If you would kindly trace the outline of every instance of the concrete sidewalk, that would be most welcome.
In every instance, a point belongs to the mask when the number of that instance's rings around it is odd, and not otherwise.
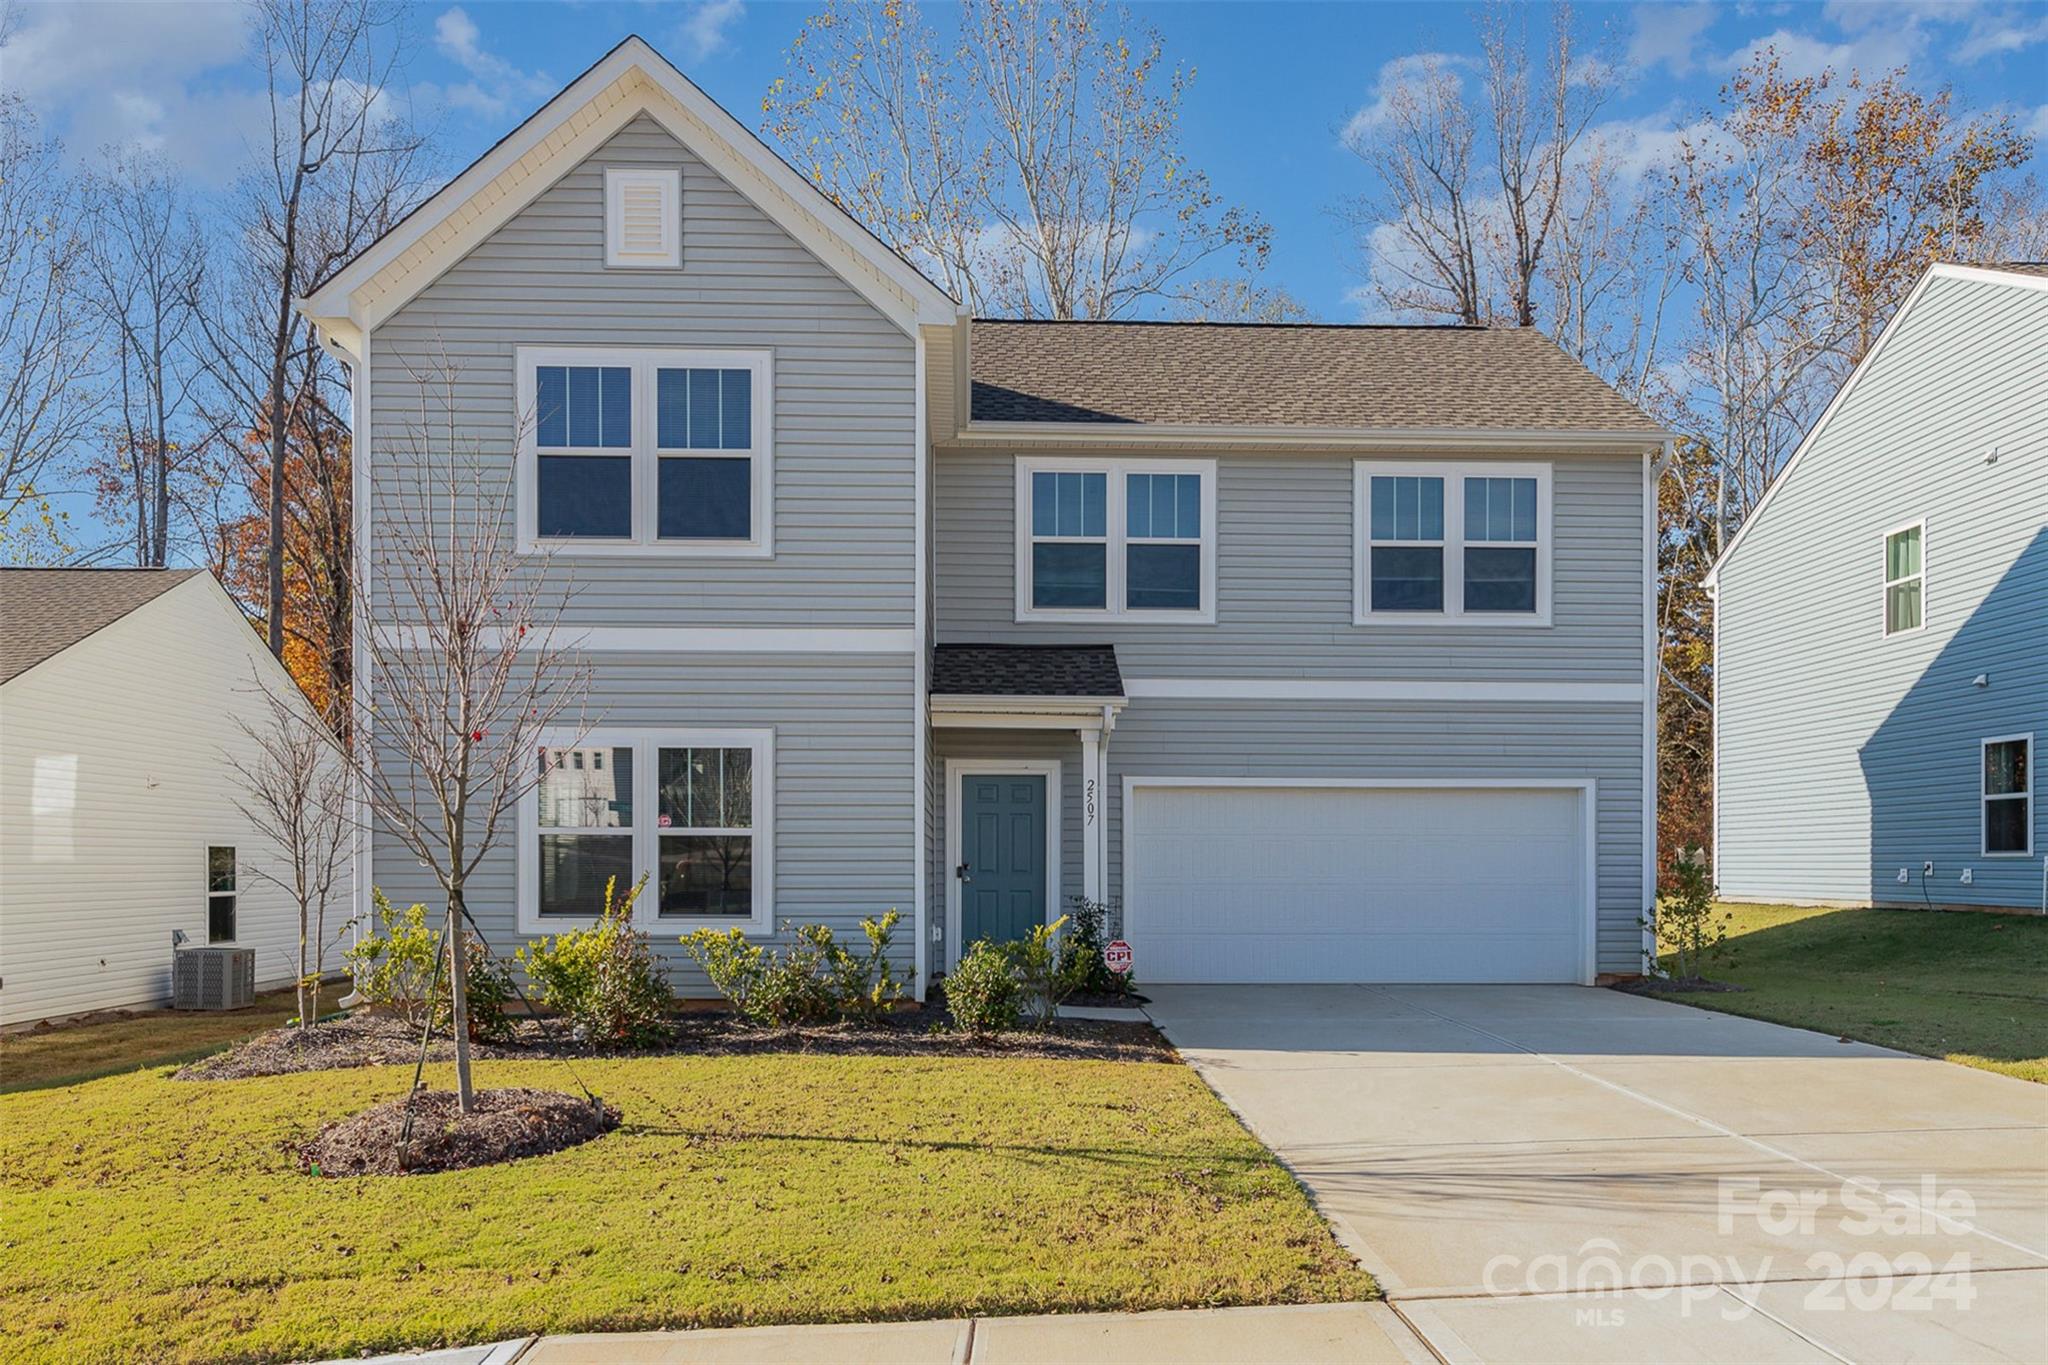
[[[1369,1303],[1132,1313],[1081,1314],[896,1323],[796,1326],[542,1337],[418,1355],[384,1357],[373,1365],[757,1365],[1039,1365],[1045,1362],[1114,1361],[1230,1365],[1252,1360],[1267,1365],[1312,1365],[1335,1361],[1374,1365],[1433,1365],[1435,1358],[1385,1304]]]

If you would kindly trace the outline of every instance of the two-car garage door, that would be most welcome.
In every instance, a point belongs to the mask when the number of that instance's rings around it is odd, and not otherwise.
[[[1133,784],[1126,803],[1125,927],[1140,979],[1158,982],[1572,982],[1586,979],[1590,930],[1586,796],[1580,787],[1433,787]]]

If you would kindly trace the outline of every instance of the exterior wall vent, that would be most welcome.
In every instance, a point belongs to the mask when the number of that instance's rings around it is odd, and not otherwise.
[[[640,268],[677,268],[680,264],[680,172],[674,169],[609,167],[605,173],[606,265],[613,267]]]
[[[173,952],[172,1008],[182,1010],[231,1010],[249,1007],[254,1003],[255,951],[249,948],[193,947]]]

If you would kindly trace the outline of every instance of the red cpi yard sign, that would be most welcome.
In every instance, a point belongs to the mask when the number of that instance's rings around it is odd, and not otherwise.
[[[1132,951],[1128,942],[1119,939],[1111,942],[1104,948],[1104,963],[1110,971],[1119,975],[1127,974],[1131,971],[1133,959]]]

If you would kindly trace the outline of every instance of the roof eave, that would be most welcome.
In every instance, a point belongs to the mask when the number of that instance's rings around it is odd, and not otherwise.
[[[1365,450],[1464,449],[1487,447],[1516,450],[1601,448],[1637,455],[1678,437],[1666,429],[1508,429],[1467,427],[1374,429],[1285,425],[1036,422],[979,420],[967,423],[952,443],[963,445],[1018,444],[1073,444],[1121,446],[1208,444],[1237,446],[1249,443],[1280,446],[1344,447]]]

